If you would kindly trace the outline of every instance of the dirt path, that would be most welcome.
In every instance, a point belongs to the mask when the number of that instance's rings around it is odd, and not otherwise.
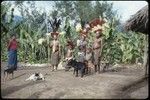
[[[141,78],[135,81],[128,84],[127,84],[119,89],[116,90],[119,91],[117,94],[112,97],[113,98],[118,97],[116,98],[123,99],[127,99],[125,98],[134,99],[142,99],[146,97],[148,97],[148,78],[146,77],[142,77],[144,78]]]
[[[55,98],[98,98],[102,99],[123,98],[143,98],[143,99],[148,97],[148,83],[145,79],[134,87],[128,87],[131,89],[121,90],[121,89],[131,83],[135,82],[143,77],[144,73],[142,72],[145,72],[140,70],[142,69],[134,69],[122,67],[117,72],[113,71],[109,71],[104,73],[90,75],[83,78],[78,77],[74,77],[72,71],[66,72],[63,70],[52,72],[51,72],[49,67],[45,67],[45,68],[22,69],[17,71],[15,71],[15,78],[6,82],[3,82],[2,77],[3,79],[3,75],[1,71],[1,93],[3,98]],[[41,74],[45,74],[47,73],[45,81],[39,81],[35,82],[31,81],[25,81],[25,79],[29,77],[32,74],[37,71],[43,73]],[[2,72],[4,66],[2,65]]]
[[[146,95],[146,91],[143,90],[146,88],[148,89],[148,83],[147,85],[148,80],[147,79],[143,79],[137,82],[135,83],[137,84],[134,84],[124,90],[123,91],[122,96],[121,94],[122,98],[137,98],[141,99],[145,97],[147,94]],[[141,94],[141,91],[142,91],[145,92]],[[148,93],[148,90],[147,92]],[[142,95],[143,94],[145,95]]]

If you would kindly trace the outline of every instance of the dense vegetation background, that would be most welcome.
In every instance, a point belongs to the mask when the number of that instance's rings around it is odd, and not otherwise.
[[[8,2],[2,2],[1,5],[1,61],[7,61],[7,44],[9,40],[12,33],[16,33],[19,43],[18,54],[18,58],[19,62],[23,62],[26,60],[31,63],[46,63],[49,61],[51,52],[50,48],[48,48],[48,44],[49,44],[52,38],[45,34],[52,31],[52,28],[50,26],[49,21],[53,21],[55,18],[59,18],[62,22],[60,27],[58,31],[62,34],[59,37],[60,42],[62,47],[61,51],[63,56],[62,57],[63,60],[66,50],[65,46],[67,37],[69,37],[74,41],[76,41],[79,35],[76,31],[76,24],[79,23],[83,24],[88,22],[95,18],[100,18],[107,19],[107,23],[108,25],[103,32],[104,36],[103,37],[104,44],[102,56],[102,60],[108,60],[111,64],[118,63],[135,63],[137,57],[140,61],[143,61],[144,37],[145,38],[143,34],[139,34],[134,32],[126,32],[123,30],[123,26],[120,21],[121,17],[119,17],[117,11],[112,11],[113,3],[94,1],[96,2],[90,1],[55,1],[55,5],[53,8],[52,12],[43,12],[37,9],[34,1],[14,1],[15,7],[11,8],[12,3]],[[94,33],[90,32],[88,37],[89,41],[89,45],[93,41],[93,37]],[[15,16],[13,11],[17,9],[21,12],[21,16]],[[38,40],[42,38],[44,41],[42,44],[38,43]]]

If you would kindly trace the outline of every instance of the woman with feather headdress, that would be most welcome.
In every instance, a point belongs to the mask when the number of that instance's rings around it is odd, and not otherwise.
[[[94,60],[95,70],[95,72],[99,71],[97,72],[100,73],[100,61],[102,49],[102,31],[103,31],[101,26],[105,23],[105,21],[101,19],[97,18],[97,19],[92,20],[89,25],[90,25],[90,26],[92,29],[95,34],[96,32],[96,34],[93,45]]]
[[[50,22],[51,26],[53,30],[53,33],[52,31],[51,35],[53,39],[50,45],[50,46],[52,49],[51,59],[52,71],[54,71],[54,66],[57,71],[57,67],[59,63],[59,61],[60,57],[59,59],[60,51],[60,44],[58,40],[58,37],[59,33],[57,31],[59,27],[60,23],[60,20],[57,20],[56,17],[53,23]]]

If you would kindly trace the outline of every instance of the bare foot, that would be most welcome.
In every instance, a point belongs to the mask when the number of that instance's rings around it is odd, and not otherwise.
[[[50,70],[53,71],[54,71],[54,69]]]
[[[97,72],[97,74],[100,74],[100,72]]]

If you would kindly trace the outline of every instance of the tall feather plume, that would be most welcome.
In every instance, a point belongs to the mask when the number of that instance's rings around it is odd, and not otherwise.
[[[53,32],[56,32],[60,26],[61,24],[61,20],[56,18],[55,17],[53,21],[48,20],[50,21],[49,22],[52,28]]]

